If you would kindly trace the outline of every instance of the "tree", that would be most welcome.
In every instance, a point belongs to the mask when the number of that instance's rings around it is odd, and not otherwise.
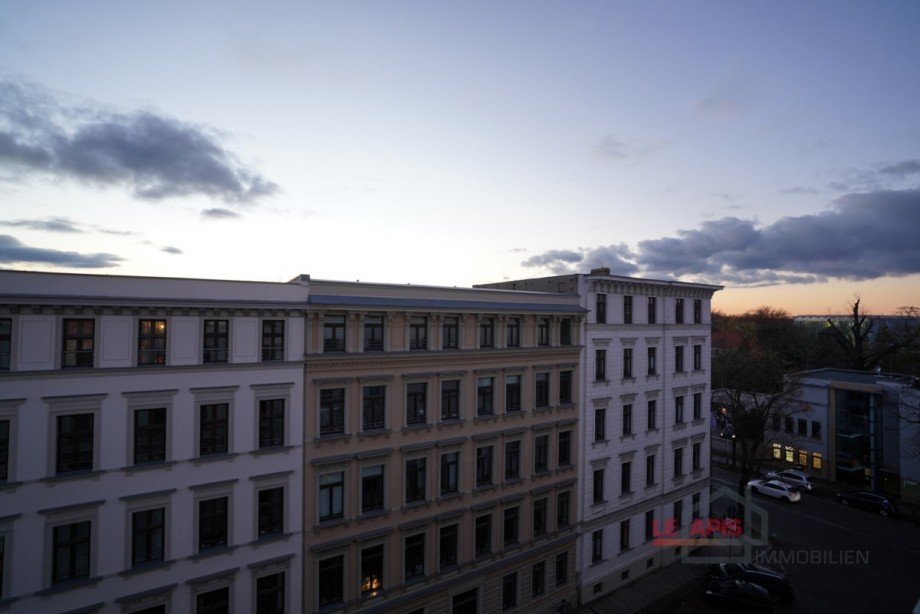
[[[825,334],[829,335],[845,353],[847,358],[847,367],[854,370],[867,371],[879,366],[883,360],[904,348],[910,347],[920,339],[920,327],[917,322],[920,311],[915,307],[903,307],[898,310],[903,318],[903,325],[896,331],[884,331],[884,334],[874,335],[876,321],[860,309],[861,298],[857,296],[851,306],[851,314],[846,325],[836,322],[832,318],[827,319],[828,327],[824,329]]]

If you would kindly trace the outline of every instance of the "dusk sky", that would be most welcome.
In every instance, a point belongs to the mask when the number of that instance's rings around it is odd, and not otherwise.
[[[713,306],[731,313],[766,304],[800,313],[842,312],[857,292],[871,313],[889,313],[920,299],[920,2],[822,2],[98,2],[2,2],[0,10],[0,267],[13,269],[285,281],[303,272],[317,278],[457,286],[609,267],[616,274],[723,284]]]

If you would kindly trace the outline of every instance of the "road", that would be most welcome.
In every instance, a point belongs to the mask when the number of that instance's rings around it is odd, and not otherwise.
[[[755,501],[769,512],[769,533],[774,536],[774,551],[781,559],[796,592],[796,599],[791,605],[777,608],[777,612],[842,613],[847,612],[894,613],[910,613],[920,600],[920,527],[860,510],[842,506],[829,493],[805,494],[801,503],[792,504],[756,494]],[[701,598],[695,597],[670,610],[679,613],[720,611],[704,605]],[[736,485],[737,478],[731,472],[716,470],[713,475],[713,488]]]

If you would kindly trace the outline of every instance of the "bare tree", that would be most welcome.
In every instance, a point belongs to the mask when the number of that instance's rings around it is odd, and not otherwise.
[[[915,307],[903,307],[898,310],[904,319],[904,325],[896,334],[884,336],[876,343],[873,336],[876,322],[860,309],[861,298],[857,296],[851,306],[851,314],[847,324],[843,325],[830,318],[827,319],[828,327],[824,330],[843,350],[847,356],[849,368],[863,371],[870,370],[880,364],[883,359],[906,347],[910,346],[920,339],[920,327],[917,322],[920,311]]]

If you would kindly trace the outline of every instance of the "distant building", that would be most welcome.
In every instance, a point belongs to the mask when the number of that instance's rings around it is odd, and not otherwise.
[[[580,538],[578,563],[580,599],[583,604],[616,589],[647,572],[679,559],[681,548],[664,550],[651,544],[655,528],[672,519],[686,529],[693,518],[708,516],[710,475],[709,424],[711,385],[711,297],[721,286],[633,278],[611,275],[608,268],[587,273],[493,283],[482,287],[555,292],[577,296],[582,306],[590,311],[585,326],[580,388],[584,391],[579,440],[581,497],[579,503]]]

